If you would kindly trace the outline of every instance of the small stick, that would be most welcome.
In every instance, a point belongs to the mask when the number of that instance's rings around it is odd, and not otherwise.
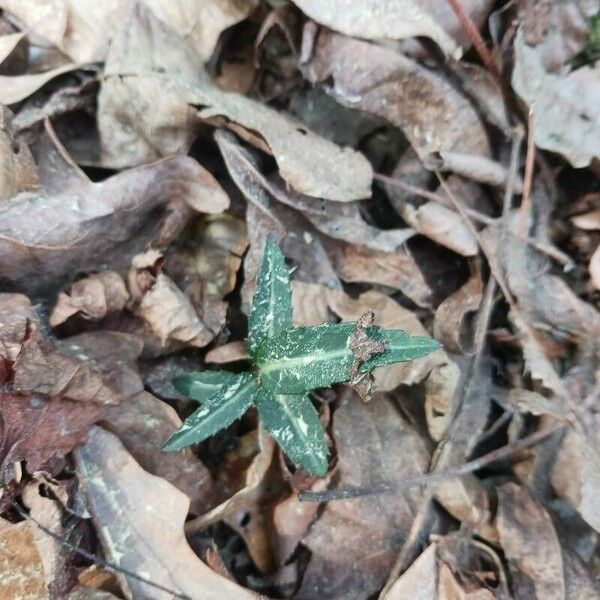
[[[299,492],[299,500],[307,502],[324,502],[361,497],[385,492],[405,490],[412,487],[437,483],[470,474],[487,466],[499,460],[507,458],[516,453],[539,443],[551,435],[564,429],[564,423],[535,433],[513,443],[494,450],[480,457],[453,468],[442,471],[408,476],[395,482],[384,482],[366,487],[351,488],[328,490],[317,492],[305,491]]]
[[[519,212],[519,234],[524,235],[527,233],[526,228],[527,220],[530,210],[532,181],[536,154],[535,149],[533,111],[530,107],[528,115],[528,124],[527,149],[524,178],[521,206]]]
[[[474,23],[461,4],[460,0],[446,0],[455,14],[471,41],[482,62],[494,77],[504,89],[504,82],[500,72],[493,58]]]

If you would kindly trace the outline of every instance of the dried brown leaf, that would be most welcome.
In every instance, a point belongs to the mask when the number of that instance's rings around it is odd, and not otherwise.
[[[528,46],[525,41],[523,31],[519,30],[515,42],[515,66],[512,77],[512,84],[515,91],[530,108],[532,116],[535,143],[540,148],[562,154],[576,169],[588,166],[594,158],[600,157],[600,84],[599,67],[584,66],[563,76],[549,73],[543,67],[539,49]]]
[[[110,38],[123,22],[123,10],[128,4],[123,0],[105,0],[99,3],[91,0],[31,0],[24,2],[17,0],[0,0],[0,7],[13,14],[31,30],[54,44],[73,60],[80,62],[96,62],[105,60]],[[239,2],[232,0],[206,0],[200,3],[189,0],[176,0],[166,3],[156,0],[140,0],[155,13],[156,17],[175,29],[182,36],[188,36],[194,49],[203,60],[207,60],[212,53],[221,32],[247,17],[257,6],[256,0],[246,0]]]
[[[17,142],[14,137],[11,126],[11,120],[12,114],[7,108],[0,106],[0,203],[7,200],[20,192],[36,190],[39,186],[39,179],[37,169],[30,151],[27,145],[21,141]]]
[[[449,351],[459,353],[470,353],[473,349],[473,336],[474,332],[468,318],[478,311],[482,299],[483,283],[479,274],[475,272],[465,284],[441,303],[436,311],[434,322],[434,337],[444,345]]]
[[[189,507],[189,499],[165,480],[149,474],[140,467],[115,436],[97,427],[90,431],[87,442],[77,453],[77,470],[88,499],[91,513],[107,555],[112,562],[168,588],[198,600],[220,599],[224,597],[256,599],[260,596],[241,587],[211,570],[194,553],[186,541],[183,526]],[[173,595],[121,574],[122,585],[135,597],[165,600]]]
[[[103,411],[102,407],[92,403],[81,403],[56,397],[48,399],[32,394],[20,396],[15,394],[0,393],[0,437],[2,441],[0,466],[0,481],[4,486],[13,478],[12,464],[24,459],[29,473],[44,469],[51,472],[62,466],[61,459],[83,441],[90,426],[99,419]]]
[[[60,325],[76,314],[81,314],[84,318],[92,320],[99,320],[112,313],[117,313],[124,309],[129,299],[129,293],[121,276],[113,271],[104,271],[91,275],[74,283],[67,293],[60,292],[55,305],[49,317],[49,322],[52,327]]]
[[[513,483],[507,483],[498,488],[498,508],[497,525],[503,550],[507,558],[513,578],[515,596],[542,600],[563,600],[566,596],[562,554],[559,540],[550,517],[546,511],[526,489]]]
[[[313,83],[323,82],[329,78],[333,79],[332,95],[342,104],[380,116],[393,125],[400,127],[419,156],[424,159],[432,153],[445,151],[488,157],[490,152],[487,135],[477,114],[467,99],[454,89],[440,73],[425,69],[415,62],[398,53],[383,47],[323,30],[319,32],[313,47],[308,41],[303,51],[304,61],[302,70],[306,78]]]
[[[189,497],[193,512],[203,512],[212,507],[216,498],[216,492],[210,474],[202,462],[188,449],[175,453],[162,453],[161,448],[168,437],[181,425],[181,421],[172,407],[144,390],[144,385],[135,367],[135,363],[142,351],[142,342],[133,335],[104,331],[80,334],[66,339],[63,346],[91,367],[110,375],[120,399],[119,405],[111,407],[103,414],[102,425],[120,438],[122,442],[141,467],[150,473],[168,481]]]
[[[160,217],[156,216],[158,210],[181,212],[184,205],[203,212],[218,213],[227,208],[229,200],[214,178],[192,158],[180,157],[165,160],[149,165],[117,174],[99,183],[84,182],[55,194],[20,194],[0,207],[0,252],[4,258],[0,265],[0,279],[31,290],[57,285],[75,272],[97,269],[107,262],[116,268],[125,267],[129,259],[150,240],[159,235]],[[186,212],[183,224],[191,215]]]
[[[438,588],[437,584],[438,580],[437,572],[436,545],[431,543],[419,556],[406,571],[388,590],[382,598],[382,600],[402,600],[406,598],[410,598],[416,600],[442,600],[441,593],[438,597]]]
[[[349,36],[375,40],[396,40],[422,36],[432,38],[446,54],[456,54],[458,50],[454,42],[437,22],[421,7],[420,3],[410,0],[391,1],[387,0],[368,0],[358,3],[351,0],[339,0],[334,4],[320,2],[319,0],[294,0],[295,4],[308,16],[317,22],[329,28]]]
[[[383,252],[371,250],[366,247],[337,243],[328,245],[336,269],[341,279],[347,282],[356,282],[376,284],[399,290],[419,306],[427,307],[431,305],[432,299],[432,290],[428,285],[411,252],[406,248],[401,248],[393,252]]]
[[[590,260],[589,265],[590,278],[593,285],[597,290],[600,290],[600,244],[593,254]]]
[[[17,75],[0,75],[0,104],[9,105],[22,101],[44,86],[48,82],[57,77],[80,68],[80,65],[70,63],[41,73]]]
[[[0,517],[0,595],[4,598],[11,599],[26,598],[30,600],[46,600],[48,596],[45,584],[44,569],[39,553],[33,539],[33,531],[29,522],[23,521],[15,524]]]
[[[152,287],[144,294],[139,307],[138,313],[148,324],[160,340],[162,345],[166,345],[167,341],[174,341],[197,347],[202,347],[208,344],[214,336],[198,315],[191,301],[184,293],[167,275],[160,273]]]
[[[207,352],[204,358],[205,362],[216,364],[225,364],[248,359],[248,356],[245,344],[242,342],[231,342],[214,348]]]
[[[328,503],[319,519],[312,525],[303,542],[313,553],[305,574],[297,598],[344,598],[349,600],[365,598],[380,588],[384,582],[409,531],[423,493],[416,488],[404,494],[390,493]],[[422,440],[403,420],[392,403],[384,397],[378,397],[366,405],[354,394],[350,394],[333,415],[333,433],[339,460],[339,487],[365,486],[395,479],[426,470],[429,463],[429,455]]]

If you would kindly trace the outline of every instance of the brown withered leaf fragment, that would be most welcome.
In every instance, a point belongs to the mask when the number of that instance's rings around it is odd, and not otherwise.
[[[207,352],[204,358],[205,362],[216,364],[225,364],[249,359],[244,342],[231,342],[214,348]]]
[[[38,328],[39,323],[38,318],[27,296],[20,294],[0,293],[0,356],[11,362],[16,360],[21,350],[23,344]]]
[[[50,343],[36,336],[27,340],[23,345],[13,367],[14,371],[14,377],[13,386],[16,391],[22,393],[40,393],[49,396],[61,396],[67,399],[85,402],[92,402],[102,405],[111,405],[119,403],[119,398],[113,387],[105,381],[103,377],[78,360],[56,350]]]
[[[352,334],[349,341],[349,347],[352,352],[354,357],[354,361],[350,371],[351,379],[350,384],[355,390],[364,402],[370,401],[373,393],[374,383],[374,375],[370,372],[360,373],[358,367],[374,355],[385,351],[386,347],[382,341],[376,341],[370,338],[366,332],[365,328],[374,323],[375,313],[371,310],[362,314],[357,320],[355,329]]]
[[[563,569],[563,560],[559,540],[550,517],[546,511],[526,489],[513,483],[508,483],[498,487],[498,509],[497,524],[501,544],[508,561],[513,578],[515,596],[519,597],[543,600],[563,600],[566,596],[566,592]]]
[[[124,568],[147,577],[156,583],[195,599],[220,600],[225,597],[256,600],[262,596],[247,590],[214,572],[196,556],[186,541],[183,528],[189,507],[189,499],[169,483],[144,471],[126,450],[115,436],[98,428],[92,428],[86,443],[76,454],[78,474],[87,496],[91,513],[107,556],[111,561]],[[134,597],[165,600],[173,596],[125,575],[119,575],[122,587]]]
[[[108,161],[119,166],[130,165],[175,152],[186,152],[194,138],[199,121],[228,127],[265,152],[272,153],[282,176],[294,189],[309,195],[340,201],[348,201],[369,197],[371,193],[372,168],[364,156],[350,148],[343,148],[313,133],[293,118],[245,96],[220,90],[208,77],[186,40],[178,36],[138,4],[130,18],[127,29],[114,39],[105,69],[105,81],[99,99],[99,124]],[[157,107],[151,98],[159,98],[163,104]],[[163,128],[170,134],[162,139]],[[140,120],[139,114],[148,115]]]
[[[293,311],[293,321],[295,326],[304,326],[315,325],[333,320],[332,315],[328,304],[326,288],[322,285],[304,282],[293,279],[291,282]]]
[[[6,107],[0,105],[0,202],[6,201],[21,192],[36,190],[39,186],[39,178],[36,166],[28,146],[22,141],[16,142],[10,126],[12,114]]]
[[[148,324],[164,346],[169,341],[181,342],[187,345],[202,347],[208,344],[214,336],[200,318],[190,299],[176,285],[165,273],[159,273],[154,284],[144,295],[139,306],[138,313]]]
[[[430,544],[418,557],[404,573],[395,581],[382,598],[382,600],[402,600],[406,598],[410,598],[416,600],[441,600],[441,596],[438,597],[438,591],[437,587],[438,579],[438,570],[435,544]]]
[[[24,2],[17,0],[0,0],[0,7],[14,15],[32,31],[49,41],[76,62],[100,62],[105,60],[109,42],[124,21],[123,9],[129,4],[124,0],[106,0],[99,3],[92,0],[31,0]],[[141,0],[158,18],[173,28],[182,36],[188,36],[195,51],[203,60],[207,60],[212,53],[221,32],[245,18],[255,9],[257,4],[255,0],[236,1],[232,0],[208,0],[198,3],[188,0],[176,0],[166,3],[156,0]]]
[[[600,290],[600,245],[593,254],[590,260],[589,265],[590,278],[593,285],[597,290]]]
[[[119,405],[108,408],[102,418],[102,426],[117,435],[136,461],[147,471],[171,483],[190,498],[193,512],[203,512],[212,507],[216,496],[214,485],[208,470],[189,448],[176,453],[162,453],[161,448],[166,439],[181,426],[181,421],[172,407],[145,391],[143,382],[137,371],[136,363],[142,351],[143,342],[134,335],[107,331],[85,333],[64,339],[64,347],[87,364],[111,377],[120,399]],[[170,381],[172,376],[161,374]]]
[[[244,539],[249,553],[259,570],[264,573],[270,573],[274,567],[273,542],[271,532],[270,505],[274,497],[281,493],[282,485],[278,466],[274,460],[276,447],[274,440],[261,428],[247,434],[240,439],[237,446],[221,459],[220,472],[221,485],[227,490],[228,498],[208,512],[198,517],[186,525],[186,532],[190,535],[222,520],[231,527]]]
[[[589,440],[575,431],[567,430],[564,436],[551,469],[550,477],[552,485],[559,497],[567,499],[589,525],[600,533],[600,460]]]
[[[383,252],[371,250],[364,247],[336,242],[326,244],[337,272],[342,280],[349,282],[371,283],[399,290],[419,306],[427,307],[431,305],[432,299],[432,292],[410,251],[404,247],[392,252]]]
[[[0,596],[9,599],[26,598],[30,600],[45,600],[49,597],[45,584],[44,570],[38,550],[33,540],[33,532],[31,524],[25,520],[16,524],[0,517]]]
[[[470,328],[469,317],[478,311],[482,299],[483,283],[479,274],[475,272],[468,281],[453,294],[444,300],[437,308],[434,321],[434,337],[443,344],[445,348],[452,352],[467,354],[473,351],[473,339],[474,331]]]
[[[84,318],[92,320],[99,320],[110,314],[119,312],[124,309],[129,299],[129,293],[122,278],[118,273],[111,271],[101,271],[100,273],[91,275],[74,283],[70,288],[68,293],[60,292],[55,305],[49,317],[49,322],[52,327],[60,325],[76,314],[80,314]]]
[[[385,189],[393,207],[412,228],[417,232],[463,256],[476,256],[479,251],[478,245],[474,235],[462,218],[451,206],[447,206],[434,201],[425,200],[402,188],[389,182],[385,184]],[[428,189],[431,177],[431,173],[426,170],[414,150],[408,149],[399,159],[392,173],[392,178],[401,182],[415,187]],[[469,198],[464,189],[455,192],[465,201]],[[448,184],[451,188],[453,179],[449,178]]]
[[[61,538],[67,537],[63,521],[63,507],[68,505],[68,493],[65,484],[51,482],[47,477],[36,481],[32,481],[28,483],[22,493],[22,499],[32,518]],[[41,558],[44,569],[46,584],[50,598],[61,598],[66,596],[76,582],[76,577],[70,561],[70,550],[58,541],[32,523],[33,538]],[[42,496],[40,483],[43,483],[50,497]]]
[[[216,214],[227,208],[229,200],[214,178],[194,160],[188,157],[177,157],[120,173],[98,183],[84,183],[57,194],[20,194],[0,207],[0,253],[3,257],[0,267],[0,281],[7,281],[17,286],[27,288],[28,292],[58,285],[73,273],[101,268],[107,261],[116,269],[126,267],[130,258],[160,233],[161,218],[158,213],[168,214],[172,210],[177,211],[180,203],[195,210]]]
[[[423,493],[421,489],[415,488],[404,494],[393,492],[327,503],[320,517],[311,527],[303,542],[313,553],[307,568],[297,598],[304,599],[319,597],[323,599],[344,598],[350,600],[363,599],[381,588],[410,529]],[[394,480],[410,474],[420,473],[427,469],[430,457],[423,442],[416,432],[405,423],[393,404],[383,396],[366,405],[354,394],[349,394],[333,415],[333,434],[339,461],[339,487],[364,486]]]
[[[30,474],[43,468],[51,472],[60,464],[60,460],[75,447],[83,442],[90,426],[99,419],[104,409],[97,404],[76,402],[57,397],[48,399],[36,394],[19,395],[0,392],[0,438],[3,443],[0,449],[0,481],[4,486],[12,477],[12,464],[23,459]]]
[[[446,151],[487,157],[491,154],[487,135],[478,115],[467,99],[457,92],[441,74],[424,68],[417,63],[392,50],[360,40],[347,37],[321,29],[313,45],[306,34],[302,55],[305,59],[301,67],[304,76],[312,83],[318,83],[333,79],[332,94],[342,104],[374,114],[401,128],[420,158],[424,159],[432,153]]]
[[[523,30],[519,29],[515,42],[515,66],[512,77],[512,85],[514,90],[529,107],[532,113],[534,137],[536,145],[540,148],[561,154],[576,168],[584,168],[600,156],[600,87],[599,66],[585,66],[562,75],[556,75],[546,71],[541,60],[541,49],[529,47],[525,42]]]
[[[419,3],[412,0],[366,0],[358,4],[352,0],[340,0],[334,4],[323,3],[318,0],[292,0],[311,19],[329,28],[344,34],[358,38],[377,40],[396,40],[424,36],[433,39],[446,54],[455,54],[458,50],[454,41],[422,7]]]

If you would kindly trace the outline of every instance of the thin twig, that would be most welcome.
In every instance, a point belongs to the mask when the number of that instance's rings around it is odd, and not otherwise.
[[[526,236],[526,231],[527,219],[530,211],[531,193],[536,152],[535,153],[534,132],[533,110],[530,108],[528,115],[528,120],[527,149],[524,178],[522,197],[519,220],[519,233]]]
[[[415,195],[432,201],[446,207],[452,207],[452,204],[448,197],[441,196],[440,194],[409,184],[399,179],[378,173],[374,173],[374,179],[386,184],[397,187]],[[547,255],[558,263],[569,269],[573,267],[574,263],[571,257],[557,248],[539,241],[526,235],[521,235],[509,231],[509,235],[513,236],[535,248],[542,253]],[[475,221],[483,225],[489,226],[495,224],[497,220],[469,207],[464,207],[465,213]]]
[[[470,474],[500,460],[505,459],[521,451],[539,443],[551,435],[564,429],[565,424],[559,424],[550,428],[539,431],[513,443],[494,450],[482,456],[455,467],[442,471],[409,476],[394,482],[384,482],[366,487],[362,487],[328,490],[319,492],[303,491],[299,493],[299,500],[307,502],[324,502],[349,499],[383,493],[392,491],[396,492],[413,487],[438,483]]]
[[[10,504],[21,517],[35,524],[39,529],[64,547],[111,572],[135,579],[147,585],[159,590],[173,595],[173,597],[185,600],[193,600],[190,596],[174,590],[146,578],[90,552],[72,543],[54,532],[42,523],[22,509],[14,500]]]
[[[472,43],[482,62],[498,82],[504,87],[504,82],[501,74],[493,58],[481,36],[478,29],[475,25],[470,17],[461,4],[460,0],[446,0],[452,9]]]

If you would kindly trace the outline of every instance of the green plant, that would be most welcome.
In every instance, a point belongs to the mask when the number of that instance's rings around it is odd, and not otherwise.
[[[166,442],[163,451],[174,451],[204,440],[242,416],[253,403],[256,407],[262,424],[292,461],[313,475],[324,476],[327,470],[327,448],[324,431],[317,412],[308,395],[311,390],[350,380],[367,393],[370,385],[364,383],[373,368],[392,363],[411,360],[425,355],[438,348],[438,343],[427,337],[411,336],[402,330],[390,330],[370,325],[369,314],[355,323],[327,323],[310,327],[293,327],[291,290],[284,258],[278,246],[271,238],[266,244],[249,318],[248,353],[253,365],[253,371],[240,374],[223,371],[207,371],[188,373],[176,378],[174,384],[178,391],[202,404]]]

